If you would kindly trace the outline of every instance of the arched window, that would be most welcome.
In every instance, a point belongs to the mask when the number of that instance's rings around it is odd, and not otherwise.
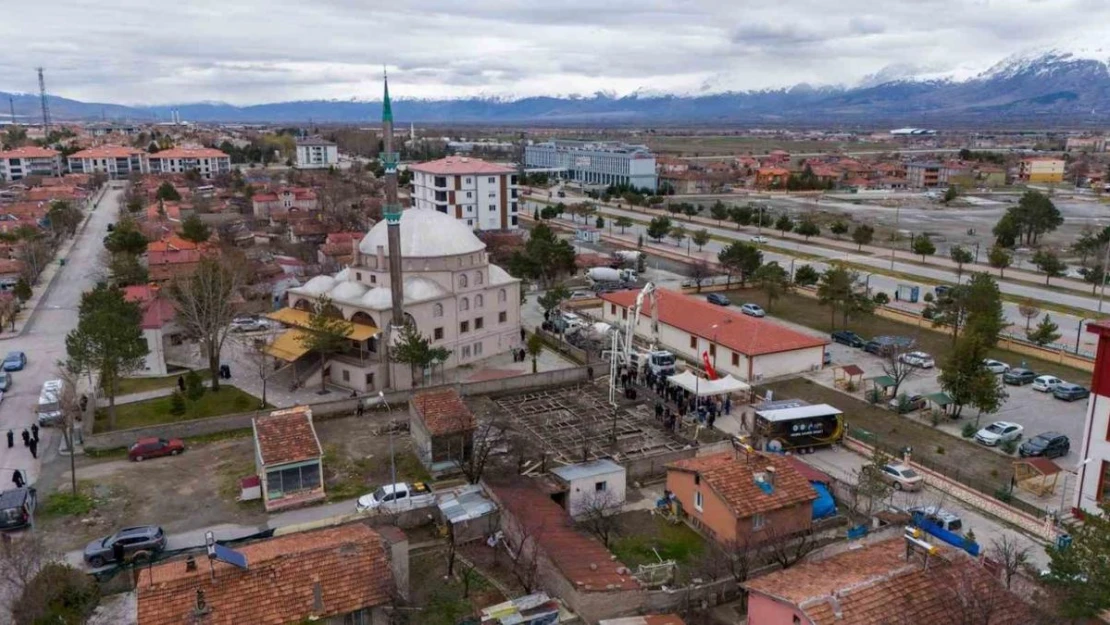
[[[465,274],[461,274],[460,273],[458,283],[459,281],[459,287],[461,288],[465,288],[468,286],[468,282],[467,278]]]
[[[483,283],[483,275],[480,271],[476,273],[475,278],[475,284],[478,285],[482,285]]]
[[[433,317],[442,317],[444,312],[442,304],[436,303],[433,307]]]
[[[484,299],[483,295],[479,294],[475,296],[475,308],[479,309],[484,306]]]
[[[505,303],[507,300],[507,293],[506,289],[500,289],[498,293],[498,303]]]
[[[459,307],[461,311],[465,311],[469,310],[469,298],[463,297],[460,301]]]

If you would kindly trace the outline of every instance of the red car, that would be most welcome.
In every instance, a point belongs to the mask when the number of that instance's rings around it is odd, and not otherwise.
[[[139,440],[130,447],[128,452],[128,456],[130,460],[138,462],[148,458],[170,455],[176,455],[184,451],[185,447],[182,440],[178,439],[144,438]]]

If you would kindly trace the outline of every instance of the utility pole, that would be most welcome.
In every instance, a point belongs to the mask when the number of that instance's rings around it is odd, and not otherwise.
[[[50,129],[50,118],[44,76],[44,70],[41,66],[37,68],[40,91],[43,125],[44,139],[48,138]]]

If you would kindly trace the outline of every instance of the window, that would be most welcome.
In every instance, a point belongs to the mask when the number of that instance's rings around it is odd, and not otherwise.
[[[442,327],[438,327],[433,330],[433,339],[438,341],[443,339],[444,335],[444,331]]]
[[[368,389],[373,388],[374,384],[374,373],[366,373],[365,376],[365,383]]]
[[[696,473],[695,472],[694,479],[694,484],[696,485],[700,485],[700,474]]]
[[[595,482],[595,492],[605,492],[607,489],[607,484],[605,481]]]
[[[370,613],[368,609],[362,609],[346,614],[343,618],[342,625],[372,625]]]
[[[469,299],[470,298],[464,297],[460,299],[459,306],[460,311],[468,311],[470,306]]]
[[[304,490],[311,490],[320,487],[320,480],[319,463],[313,463],[289,468],[267,471],[267,498],[274,499]]]
[[[464,359],[470,358],[471,354],[471,347],[468,345],[463,345],[461,352],[461,357]]]
[[[507,301],[507,293],[505,289],[500,289],[498,293],[498,301],[499,303],[503,303]]]
[[[468,285],[468,280],[465,274],[460,274],[458,280],[460,288],[466,288]]]
[[[370,279],[371,284],[376,284],[377,280],[376,279],[376,274],[371,274]]]
[[[694,506],[696,510],[701,511],[703,510],[703,497],[701,491],[695,491],[695,497]]]
[[[482,273],[481,272],[477,272],[475,276],[475,284],[478,285],[482,285],[484,281],[484,278]]]
[[[467,191],[466,193],[466,197],[467,199],[471,199],[472,197],[472,193],[471,191]]]
[[[1110,501],[1110,462],[1103,461],[1096,494],[1096,498],[1098,502]]]
[[[484,305],[484,299],[483,295],[479,294],[475,296],[475,308],[482,308]]]
[[[474,326],[475,330],[483,329],[484,325],[484,317],[479,317],[474,319]]]
[[[518,225],[518,218],[516,215],[512,215],[510,221],[511,225],[515,226]]]
[[[469,332],[469,321],[464,321],[460,322],[460,333],[465,333]]]
[[[361,272],[356,272],[356,280],[361,282],[362,280],[362,276]]]
[[[499,314],[498,318],[498,322],[502,324],[507,322],[507,312],[503,311],[502,310]]]
[[[494,204],[490,204],[488,209],[490,213],[491,212],[495,212],[496,210],[496,205]]]
[[[472,179],[470,178],[466,178],[465,180],[465,184],[472,184]]]
[[[473,220],[469,219],[467,221],[467,225],[468,227],[472,227],[473,225]]]
[[[496,178],[494,177],[489,177],[488,180],[489,183],[496,183]]]
[[[733,352],[731,356],[731,362],[732,366],[737,367],[740,365],[740,361],[738,353]]]
[[[621,313],[622,320],[627,320],[628,316],[628,309],[626,308],[622,308]]]
[[[709,354],[712,358],[716,356],[716,348],[715,344],[710,344],[709,349]]]
[[[691,335],[689,345],[691,349],[697,350],[698,344],[697,337],[693,335]]]
[[[764,528],[766,524],[766,520],[764,514],[755,514],[752,518],[752,526],[753,530],[760,530]]]
[[[442,317],[444,312],[442,304],[437,303],[433,305],[433,317]]]
[[[473,349],[473,353],[475,357],[482,355],[483,349],[483,344],[480,342],[474,344]]]
[[[342,373],[342,379],[345,383],[350,381],[350,371],[348,370],[343,370]]]

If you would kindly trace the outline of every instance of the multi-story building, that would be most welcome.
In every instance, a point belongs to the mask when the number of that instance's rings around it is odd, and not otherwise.
[[[657,188],[656,162],[655,157],[646,146],[611,142],[595,142],[555,140],[525,147],[525,163],[526,167],[561,171],[571,180],[585,184],[597,185],[626,184],[638,188],[645,188],[654,192]]]
[[[273,191],[257,193],[252,196],[252,205],[254,217],[267,218],[276,213],[301,212],[311,212],[316,210],[318,206],[318,200],[316,194],[311,188],[283,188]]]
[[[230,173],[230,157],[225,153],[217,149],[198,147],[177,147],[156,152],[148,156],[150,173],[184,173],[195,169],[204,179],[209,179],[223,173]]]
[[[1094,372],[1091,385],[1091,393],[1088,400],[1082,447],[1077,458],[1082,459],[1078,466],[1068,466],[1062,462],[1066,471],[1078,471],[1073,499],[1073,510],[1078,514],[1101,514],[1100,505],[1110,501],[1110,322],[1093,322],[1087,325],[1087,331],[1098,335]]]
[[[910,188],[934,188],[940,186],[942,165],[938,163],[908,163],[906,166],[906,177],[907,183]]]
[[[338,165],[338,152],[337,145],[333,142],[322,139],[318,137],[300,139],[296,140],[296,167],[300,169],[322,169]]]
[[[518,194],[516,170],[510,167],[473,158],[454,156],[411,166],[413,186],[412,200],[414,207],[430,209],[449,215],[464,223],[472,230],[503,230],[517,228]]]
[[[0,181],[16,181],[28,176],[56,177],[62,174],[62,166],[60,153],[54,150],[35,146],[28,146],[0,152]]]
[[[1050,157],[1027,157],[1019,161],[1018,174],[1018,180],[1027,183],[1059,183],[1063,181],[1065,170],[1065,162],[1062,158]]]
[[[1066,150],[1070,152],[1072,151],[1081,152],[1092,152],[1094,153],[1106,151],[1106,137],[1102,136],[1089,136],[1085,137],[1068,137],[1066,144]]]
[[[146,173],[150,171],[147,155],[143,150],[126,146],[104,145],[79,151],[69,156],[67,160],[69,172],[89,174],[96,173],[105,173],[111,178],[125,178],[132,173]]]

